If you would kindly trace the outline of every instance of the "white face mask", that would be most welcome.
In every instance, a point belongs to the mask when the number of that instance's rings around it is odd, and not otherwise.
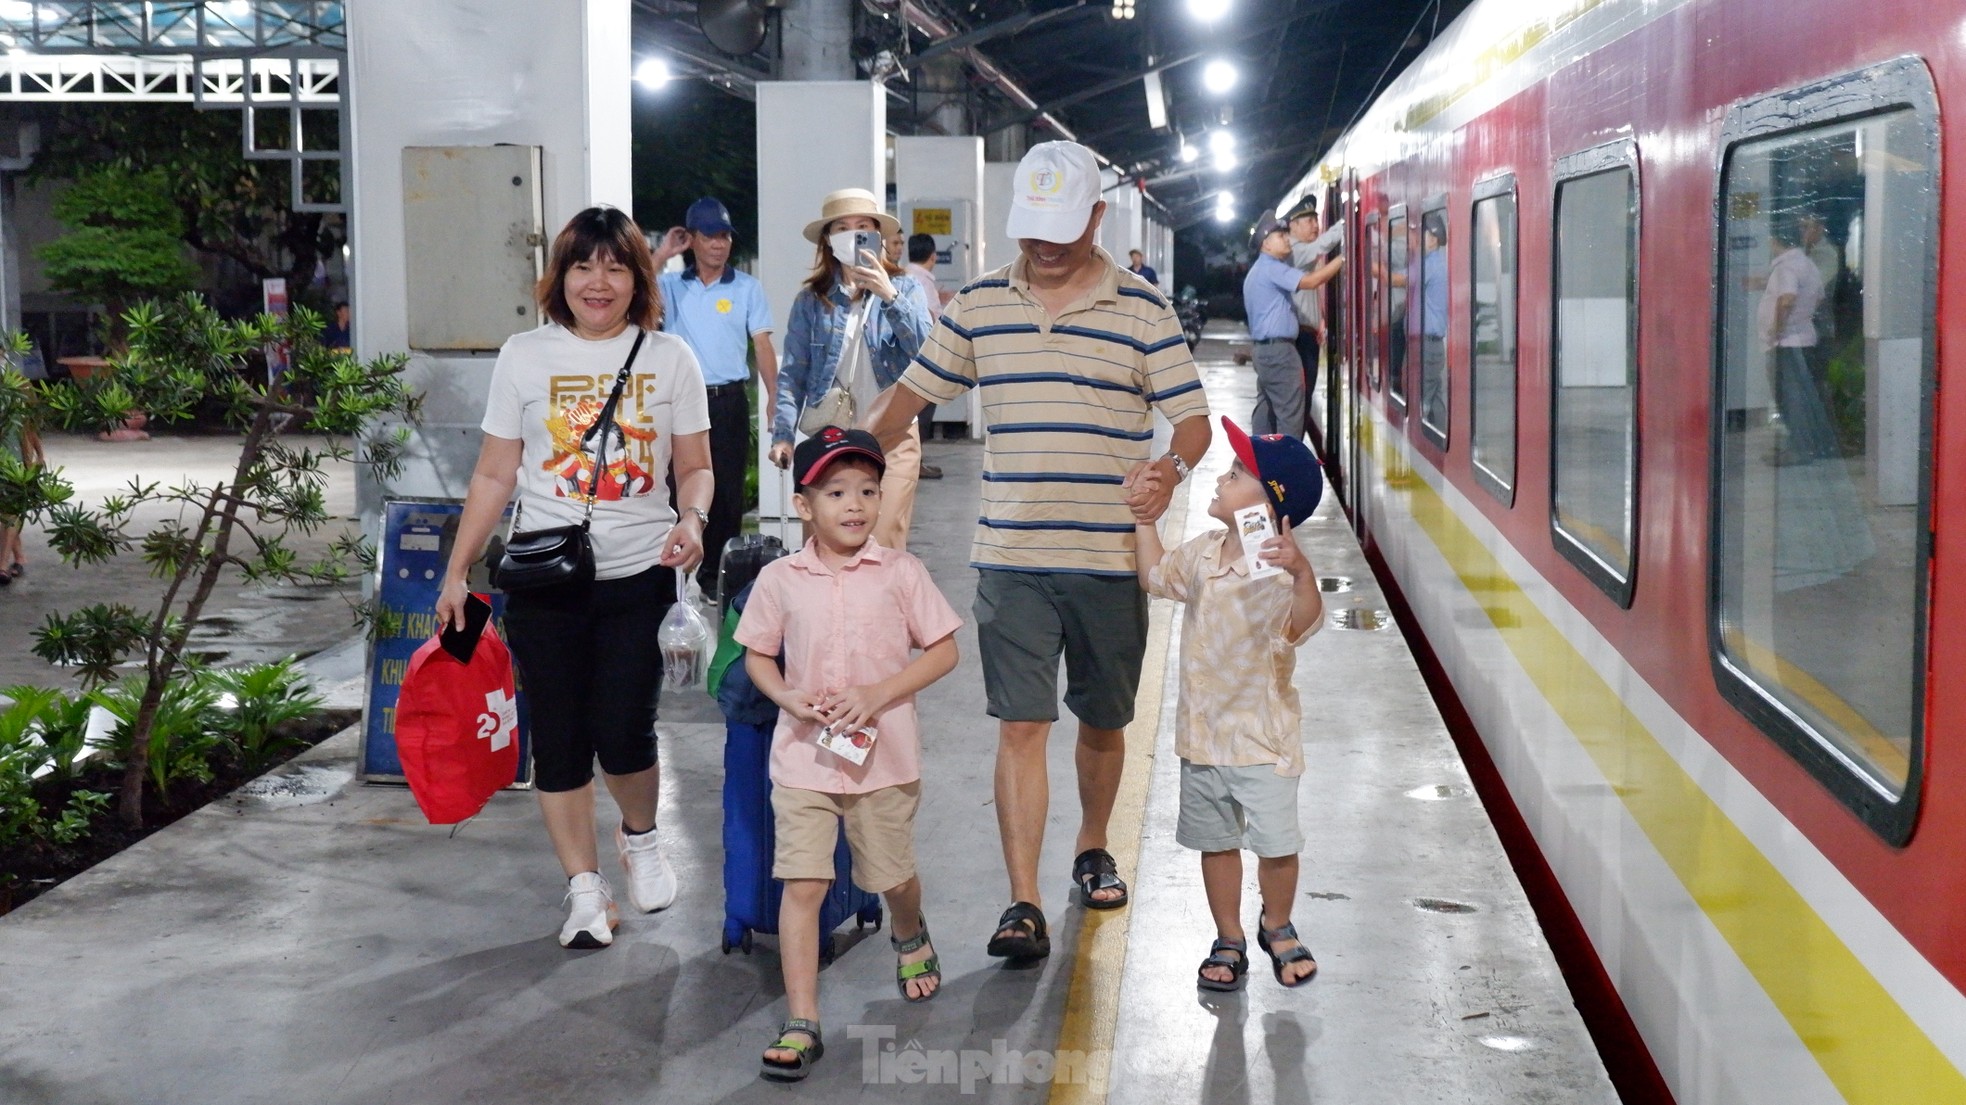
[[[829,246],[834,256],[844,265],[854,266],[860,264],[861,260],[853,255],[857,232],[852,230],[843,230],[828,236]]]

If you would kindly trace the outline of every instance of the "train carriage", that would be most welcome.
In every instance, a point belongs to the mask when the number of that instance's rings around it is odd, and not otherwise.
[[[1328,292],[1339,327],[1313,399],[1315,432],[1359,535],[1403,597],[1409,629],[1468,718],[1531,848],[1562,890],[1545,919],[1574,925],[1678,1101],[1966,1102],[1966,672],[1965,531],[1966,387],[1948,387],[1947,335],[1959,321],[1961,175],[1942,171],[1962,142],[1966,7],[1930,1],[1851,6],[1826,0],[1480,0],[1377,99],[1289,198],[1314,190],[1348,227],[1346,276]]]

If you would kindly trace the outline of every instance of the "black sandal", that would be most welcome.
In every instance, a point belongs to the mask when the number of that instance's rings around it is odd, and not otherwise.
[[[1197,986],[1203,990],[1221,992],[1235,992],[1244,988],[1249,963],[1246,940],[1231,940],[1224,938],[1217,938],[1211,947],[1210,954],[1202,961],[1197,973]],[[1227,981],[1210,978],[1205,972],[1212,968],[1224,968],[1232,971],[1232,978]],[[1227,953],[1234,953],[1233,960]]]
[[[1103,848],[1093,848],[1081,853],[1074,861],[1072,876],[1081,896],[1081,904],[1090,909],[1107,910],[1121,908],[1129,903],[1128,885],[1118,877],[1116,863],[1111,854]],[[1101,900],[1093,897],[1095,891],[1118,889],[1118,897]]]
[[[1297,933],[1292,923],[1273,929],[1264,929],[1259,918],[1258,945],[1271,959],[1276,980],[1282,985],[1293,988],[1308,982],[1317,975],[1316,961]],[[1312,965],[1312,971],[1293,982],[1286,982],[1283,975],[1285,964],[1308,960]],[[1272,950],[1272,941],[1297,940],[1297,946],[1281,953]]]
[[[939,969],[939,956],[932,954],[926,959],[913,964],[897,962],[897,987],[905,1000],[912,1003],[926,1002],[940,992],[941,973]],[[890,936],[891,944],[898,957],[932,945],[925,919],[921,918],[917,935],[904,941]],[[921,982],[932,979],[938,984],[935,989],[919,996],[909,995],[908,987],[909,982]]]
[[[818,1022],[802,1018],[792,1018],[783,1023],[780,1035],[766,1050],[790,1050],[798,1055],[794,1061],[776,1060],[766,1056],[761,1059],[761,1075],[766,1079],[783,1082],[801,1081],[807,1077],[813,1064],[824,1055],[824,1047]],[[795,1032],[809,1037],[810,1043],[802,1043],[792,1038]]]
[[[1012,904],[1000,917],[998,931],[993,935],[986,948],[987,954],[994,957],[1014,959],[1034,959],[1047,957],[1051,949],[1045,917],[1037,907],[1029,903],[1020,901]],[[1004,930],[1011,930],[1011,935],[1005,935]]]

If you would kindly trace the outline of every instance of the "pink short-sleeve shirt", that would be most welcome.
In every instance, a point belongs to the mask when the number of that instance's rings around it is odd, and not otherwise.
[[[767,656],[783,653],[787,685],[811,693],[832,692],[889,678],[910,664],[914,652],[956,632],[962,621],[937,588],[920,560],[908,553],[884,548],[871,540],[837,572],[824,565],[810,540],[799,552],[768,565],[758,577],[734,636],[739,644]],[[920,778],[919,727],[913,697],[895,703],[876,718],[877,740],[865,763],[858,766],[818,746],[819,726],[781,711],[770,752],[770,778],[778,785],[836,794],[861,793],[914,782]]]

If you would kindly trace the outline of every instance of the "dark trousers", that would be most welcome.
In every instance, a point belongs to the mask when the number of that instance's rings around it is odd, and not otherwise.
[[[549,793],[576,790],[591,780],[595,758],[609,775],[635,774],[655,765],[657,753],[655,725],[663,675],[662,655],[656,631],[675,598],[674,570],[657,565],[629,577],[521,591],[508,596],[505,620],[507,642],[525,686],[536,789]]]
[[[1317,375],[1321,369],[1320,360],[1321,344],[1315,330],[1301,327],[1295,343],[1304,370],[1305,424],[1303,432],[1308,433],[1315,420],[1315,413],[1311,407],[1315,401]]]
[[[718,576],[718,566],[725,542],[741,533],[743,517],[750,505],[746,502],[745,485],[751,450],[750,427],[751,415],[748,396],[742,385],[730,385],[714,391],[709,398],[710,427],[709,440],[715,488],[704,533],[704,559],[697,573],[699,585],[706,594],[714,592]]]

